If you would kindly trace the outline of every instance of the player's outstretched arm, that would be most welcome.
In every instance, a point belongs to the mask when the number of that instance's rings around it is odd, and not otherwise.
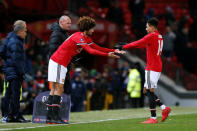
[[[81,45],[82,48],[89,53],[93,55],[107,56],[109,57],[116,58],[121,58],[113,53],[115,52],[111,52],[107,53],[91,48],[88,44],[83,44],[85,45]]]
[[[137,48],[142,48],[146,47],[146,45],[152,41],[153,37],[153,35],[151,34],[149,34],[147,35],[139,40],[138,40],[134,42],[132,42],[123,46],[122,45],[122,49]]]
[[[94,43],[90,45],[91,47],[100,51],[108,53],[111,52],[115,52],[117,54],[125,54],[126,52],[125,51],[121,51],[118,49],[114,49],[104,48],[99,46]]]
[[[79,46],[83,47],[82,48],[90,54],[94,55],[107,56],[108,56],[108,53],[103,52],[92,48],[87,44],[84,44]]]
[[[115,50],[116,49],[112,49],[101,47],[94,43],[93,42],[90,46],[90,47],[103,52],[109,53],[110,52],[114,52]]]

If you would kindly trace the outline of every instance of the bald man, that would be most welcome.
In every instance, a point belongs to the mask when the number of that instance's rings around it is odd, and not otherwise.
[[[67,16],[61,16],[59,20],[59,22],[56,22],[52,24],[51,29],[52,33],[50,37],[49,46],[49,57],[51,57],[51,56],[63,42],[63,41],[69,37],[68,33],[66,32],[70,29],[71,25],[71,19]]]

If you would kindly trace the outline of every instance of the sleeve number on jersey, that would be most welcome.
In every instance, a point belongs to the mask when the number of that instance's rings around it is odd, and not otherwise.
[[[162,51],[163,45],[163,41],[164,40],[160,39],[158,41],[158,48],[157,57],[159,54],[160,56]]]

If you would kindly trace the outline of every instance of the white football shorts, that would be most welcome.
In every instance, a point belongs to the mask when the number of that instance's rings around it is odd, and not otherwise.
[[[62,65],[59,64],[50,59],[49,61],[48,70],[48,81],[55,82],[62,84],[64,84],[65,79],[67,71],[67,68]]]
[[[144,87],[146,87],[146,89],[155,88],[157,88],[157,84],[160,77],[161,72],[149,71],[151,70],[145,70],[145,82]]]

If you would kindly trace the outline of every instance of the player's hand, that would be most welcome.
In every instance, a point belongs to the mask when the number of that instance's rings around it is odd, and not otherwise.
[[[116,54],[125,54],[127,52],[122,50],[117,49],[114,51]]]
[[[109,57],[116,58],[120,58],[120,56],[115,55],[114,52],[109,52],[108,55]]]

